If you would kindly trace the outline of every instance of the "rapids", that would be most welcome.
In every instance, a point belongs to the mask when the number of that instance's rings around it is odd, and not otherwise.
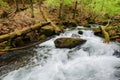
[[[88,30],[86,31],[83,30],[83,34],[82,35],[78,34],[78,30],[76,29],[72,30],[66,30],[66,32],[61,34],[60,35],[45,42],[41,43],[37,49],[35,49],[36,53],[36,54],[31,60],[31,62],[34,62],[34,64],[28,65],[17,70],[15,70],[1,76],[0,75],[0,80],[119,80],[120,76],[120,68],[119,70],[120,64],[120,59],[113,55],[116,51],[120,52],[120,44],[116,42],[110,42],[109,44],[105,44],[103,43],[103,39],[94,35],[93,31]],[[54,41],[57,37],[58,39],[60,37],[80,37],[87,40],[87,42],[81,46],[78,46],[74,48],[70,49],[63,49],[55,48]]]

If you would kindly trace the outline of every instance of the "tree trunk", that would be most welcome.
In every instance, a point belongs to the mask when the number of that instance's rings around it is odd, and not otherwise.
[[[82,12],[83,12],[85,4],[83,3],[85,3],[84,0],[81,0]]]
[[[73,16],[73,19],[75,19],[77,10],[78,1],[76,0],[75,5]]]
[[[109,43],[110,39],[108,32],[106,32],[105,28],[107,27],[104,26],[100,26],[100,27],[102,31],[102,35],[103,33],[105,40],[104,38],[104,43]]]
[[[7,41],[16,37],[24,35],[27,33],[31,32],[32,31],[40,29],[40,28],[50,24],[50,22],[47,22],[43,23],[39,23],[27,28],[20,30],[16,31],[3,35],[0,36],[0,42],[6,41],[7,39]]]
[[[44,19],[48,22],[50,22],[52,27],[55,29],[55,33],[58,34],[61,32],[61,29],[52,22],[48,17],[43,7],[40,8],[42,9],[40,9]]]
[[[38,2],[38,4],[40,12],[41,12],[40,8],[42,3],[42,0],[37,0]]]
[[[34,13],[33,4],[33,0],[30,0],[31,12],[31,18],[34,18]]]
[[[16,12],[20,11],[19,7],[18,0],[14,0],[16,7],[16,11],[14,12]]]
[[[62,11],[64,0],[60,0],[60,4],[59,13],[59,17],[61,20],[62,16]]]
[[[25,8],[25,4],[24,0],[21,0],[23,7],[24,8]]]

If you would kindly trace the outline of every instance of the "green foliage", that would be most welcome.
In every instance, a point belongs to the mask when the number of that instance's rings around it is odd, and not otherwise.
[[[3,1],[4,0],[0,0],[0,7],[3,9],[9,8],[9,4],[8,3]]]
[[[60,6],[60,2],[62,1],[59,0],[46,0],[47,5],[52,6]],[[64,1],[64,5],[68,5],[69,6],[70,4],[71,6],[74,0],[62,0]]]
[[[102,3],[103,5],[104,3],[102,12],[111,14],[115,14],[120,13],[120,7],[119,3],[120,5],[120,0],[105,0],[103,1],[105,2],[101,2],[104,0],[94,0],[96,3],[96,4],[94,8],[95,12],[97,10],[98,11],[99,10],[100,11],[102,7]],[[93,6],[95,5],[93,4],[92,2]]]
[[[48,6],[59,6],[60,5],[60,1],[58,0],[47,0],[46,2]]]
[[[119,14],[120,12],[120,0],[77,0],[78,2],[79,3],[78,6],[83,5],[84,5],[85,8],[89,8],[91,11],[91,9],[96,12],[101,13],[108,13],[112,15],[117,14]],[[60,0],[46,0],[47,5],[52,6],[59,6],[60,4]],[[73,4],[76,0],[64,0],[64,5],[68,5],[69,6],[73,5]]]

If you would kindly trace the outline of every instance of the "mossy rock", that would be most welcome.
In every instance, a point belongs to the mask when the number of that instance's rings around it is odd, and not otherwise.
[[[0,49],[5,49],[5,47],[9,45],[7,41],[3,41],[5,42],[1,42],[0,45]]]
[[[26,38],[28,38],[28,42],[32,42],[37,41],[37,37],[38,37],[34,31],[33,31],[31,32],[30,32],[26,34]]]
[[[0,51],[2,50],[5,51],[3,50],[8,50],[12,47],[8,45],[10,44],[6,41],[5,41],[1,43],[0,44]],[[0,54],[1,54],[1,53],[0,52]]]
[[[73,48],[77,46],[81,45],[86,42],[86,40],[78,38],[59,38],[54,41],[56,48]]]
[[[38,39],[39,39],[39,41],[47,39],[45,38],[47,37],[43,34],[44,35],[40,35]]]
[[[72,27],[76,27],[77,25],[78,24],[74,21],[63,21],[62,24],[67,27],[71,28]]]
[[[13,47],[20,47],[25,45],[25,44],[22,37],[17,37],[13,42],[13,44],[12,42]]]
[[[40,31],[42,33],[40,34],[45,34],[45,36],[50,36],[54,34],[54,30],[52,26],[44,26],[46,27],[42,27]]]

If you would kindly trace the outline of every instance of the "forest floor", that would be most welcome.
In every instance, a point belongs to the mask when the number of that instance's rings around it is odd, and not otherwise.
[[[68,7],[64,7],[62,11],[63,12],[65,12],[61,14],[61,18],[59,18],[59,9],[54,7],[48,7],[44,6],[46,11],[48,15],[47,15],[51,20],[52,21],[58,25],[61,26],[68,26],[66,27],[79,25],[88,26],[90,25],[88,24],[107,24],[108,21],[106,17],[110,17],[106,14],[100,16],[104,16],[106,18],[100,18],[95,15],[93,15],[93,12],[89,12],[86,10],[82,10],[78,8],[76,12],[75,18],[73,18],[74,13],[74,9],[71,8],[73,7],[66,8]],[[17,30],[21,30],[22,29],[30,26],[34,24],[39,22],[43,22],[45,21],[42,16],[40,12],[39,7],[36,5],[34,5],[34,11],[35,17],[33,18],[31,18],[31,9],[29,8],[23,11],[21,11],[16,13],[15,14],[13,10],[12,13],[11,13],[5,18],[0,18],[0,35],[9,33],[10,32]],[[120,14],[114,16],[112,16],[111,19],[111,25],[120,25]],[[0,12],[2,12],[1,10]]]
[[[89,27],[89,24],[95,24],[106,25],[108,22],[108,18],[110,18],[111,19],[110,24],[111,25],[115,25],[113,26],[120,25],[120,14],[118,14],[114,16],[109,16],[108,14],[104,14],[100,16],[103,18],[97,17],[101,15],[95,15],[94,12],[91,11],[91,12],[87,10],[86,9],[82,10],[79,8],[77,9],[75,17],[73,17],[74,13],[74,9],[71,7],[63,7],[62,13],[61,14],[61,18],[59,18],[59,8],[55,7],[48,7],[44,5],[43,6],[45,9],[47,13],[47,15],[51,20],[53,22],[57,25],[61,27],[67,28],[65,27],[72,27],[70,26],[74,27],[78,25],[83,25],[81,26]],[[12,11],[11,9],[12,14],[11,12],[6,18],[0,18],[0,35],[6,34],[14,31],[24,29],[22,28],[30,27],[30,26],[35,24],[39,22],[45,22],[45,21],[42,15],[38,6],[39,5],[34,5],[34,13],[35,17],[33,18],[31,18],[31,9],[29,8],[25,10],[17,12],[16,14],[14,11],[14,10]]]
[[[34,7],[34,11],[35,17],[33,18],[31,18],[31,9],[29,8],[25,10],[14,13],[16,12],[13,10],[11,11],[13,12],[6,16],[8,17],[5,18],[1,18],[0,21],[0,35],[6,34],[17,30],[22,30],[24,28],[30,27],[30,26],[40,22],[45,22],[45,21],[41,15],[40,10],[36,7]]]

